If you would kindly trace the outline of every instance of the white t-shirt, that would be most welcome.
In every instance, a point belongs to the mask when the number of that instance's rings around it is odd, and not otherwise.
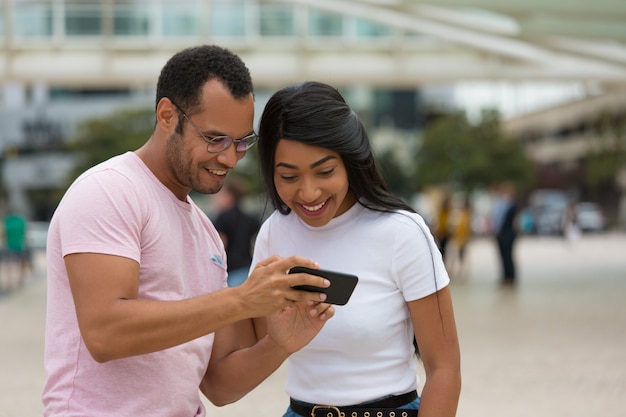
[[[209,361],[213,339],[211,334],[163,351],[100,363],[92,359],[80,335],[63,257],[67,254],[85,252],[109,254],[133,259],[140,264],[138,299],[165,300],[181,300],[219,290],[226,286],[225,253],[217,232],[204,213],[189,199],[185,202],[180,201],[152,173],[134,153],[130,152],[111,159],[87,171],[72,185],[57,208],[50,225],[47,249],[48,271],[45,365],[47,378],[42,397],[45,416],[88,416],[92,417],[129,416],[205,416],[205,410],[200,400],[198,388]]]
[[[256,241],[253,265],[266,257],[276,254],[285,257],[293,255],[308,257],[319,263],[320,268],[355,274],[360,278],[351,299],[345,306],[335,306],[336,314],[310,343],[289,358],[287,392],[294,399],[317,404],[351,405],[379,398],[386,395],[398,395],[417,388],[417,364],[414,356],[413,329],[407,302],[425,297],[448,285],[449,278],[433,238],[420,215],[403,211],[384,213],[370,210],[357,203],[345,213],[321,227],[310,227],[293,212],[286,216],[275,211],[262,226]]]

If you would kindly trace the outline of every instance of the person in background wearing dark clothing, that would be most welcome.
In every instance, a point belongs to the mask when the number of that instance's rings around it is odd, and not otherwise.
[[[514,243],[517,237],[517,204],[515,200],[515,191],[512,185],[508,184],[503,184],[498,187],[496,191],[498,195],[495,203],[493,224],[502,267],[502,284],[505,286],[514,286],[516,279],[516,271],[513,253]]]
[[[234,287],[239,285],[247,279],[252,258],[252,249],[256,235],[260,226],[260,219],[243,211],[241,207],[241,201],[246,194],[245,184],[241,182],[232,180],[226,184],[222,191],[216,194],[219,213],[215,219],[214,224],[224,244],[227,256],[228,274],[227,281],[229,287]]]

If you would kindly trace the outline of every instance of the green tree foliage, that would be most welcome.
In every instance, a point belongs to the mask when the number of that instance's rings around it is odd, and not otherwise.
[[[138,148],[146,142],[154,130],[154,109],[134,109],[117,111],[108,116],[97,118],[89,119],[79,125],[74,136],[67,146],[67,150],[78,154],[78,163],[68,181],[70,183],[85,170],[113,156]]]
[[[476,125],[470,124],[464,112],[455,113],[438,119],[428,126],[423,135],[421,146],[417,153],[414,179],[419,188],[430,185],[451,184],[468,191],[501,182],[510,182],[520,189],[524,189],[530,185],[534,178],[534,166],[525,153],[520,141],[505,135],[501,127],[500,116],[496,110],[483,111],[482,120]]]
[[[626,117],[622,114],[613,114],[612,112],[602,111],[596,117],[592,125],[593,131],[591,149],[587,155],[586,166],[586,182],[593,190],[614,183],[616,174],[620,168],[626,165]]]
[[[385,180],[388,184],[393,193],[401,197],[406,198],[410,196],[412,191],[410,177],[406,169],[405,170],[391,151],[386,151],[380,155],[377,159],[381,172]]]

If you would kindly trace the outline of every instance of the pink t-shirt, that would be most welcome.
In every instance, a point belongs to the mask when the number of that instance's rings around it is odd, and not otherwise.
[[[188,198],[187,202],[180,201],[161,183],[134,153],[129,152],[113,158],[87,171],[72,185],[57,208],[50,225],[47,249],[48,270],[45,364],[47,378],[42,397],[45,416],[87,416],[91,417],[116,416],[205,416],[205,410],[200,400],[199,385],[207,367],[213,342],[213,333],[184,344],[158,352],[99,363],[92,358],[81,338],[63,257],[68,254],[83,252],[102,253],[135,259],[140,265],[139,299],[164,300],[181,300],[226,288],[225,253],[217,232],[205,214]]]

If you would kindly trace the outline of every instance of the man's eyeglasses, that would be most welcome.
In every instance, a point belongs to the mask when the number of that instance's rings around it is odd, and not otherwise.
[[[233,142],[235,145],[236,152],[242,152],[246,151],[256,144],[259,138],[256,133],[252,132],[252,133],[240,139],[234,139],[228,136],[217,136],[210,138],[204,135],[201,131],[190,119],[187,115],[180,107],[170,100],[175,107],[180,111],[183,116],[197,133],[207,142],[207,151],[210,153],[218,153],[223,151],[229,147]]]

